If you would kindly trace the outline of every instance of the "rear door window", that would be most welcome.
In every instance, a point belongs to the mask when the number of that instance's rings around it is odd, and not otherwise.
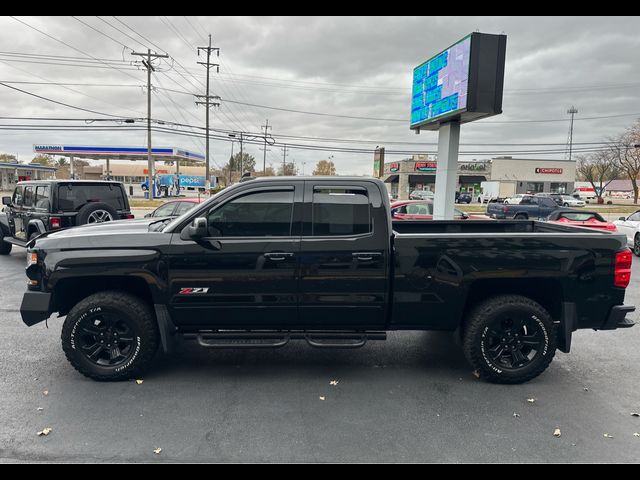
[[[35,208],[42,210],[49,210],[50,206],[50,187],[47,185],[42,185],[36,187]]]
[[[315,187],[313,193],[312,226],[312,236],[332,236],[361,235],[372,232],[370,209],[370,203],[366,189],[359,187],[347,187],[343,188],[327,187]]]
[[[77,211],[85,205],[89,203],[94,203],[98,202],[105,203],[117,210],[124,210],[126,206],[123,190],[118,185],[104,184],[90,184],[86,185],[64,184],[58,187],[58,209],[65,211]]]

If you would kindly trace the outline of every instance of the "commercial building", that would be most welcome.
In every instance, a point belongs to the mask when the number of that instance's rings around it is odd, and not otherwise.
[[[492,159],[480,160],[458,161],[457,178],[457,190],[470,193],[475,197],[479,196],[482,190],[482,182],[491,181],[499,181],[499,196],[506,197],[521,193],[573,193],[576,174],[576,166],[574,161],[539,159],[521,159],[510,157],[497,157]],[[412,190],[435,190],[435,176],[438,162],[427,155],[415,155],[411,158],[393,162],[385,162],[383,178],[392,196],[399,199],[407,199]]]
[[[18,181],[47,179],[55,177],[56,168],[35,164],[4,163],[0,163],[0,191],[12,191]]]

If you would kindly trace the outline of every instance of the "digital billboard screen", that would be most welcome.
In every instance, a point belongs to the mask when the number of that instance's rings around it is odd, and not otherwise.
[[[467,108],[467,98],[469,79],[469,73],[471,42],[471,35],[467,37],[414,69],[413,76],[413,91],[411,121],[412,126],[445,115],[461,111]]]
[[[410,128],[415,130],[426,129],[437,129],[440,124],[447,121],[456,120],[463,123],[501,113],[506,43],[506,36],[473,32],[454,44],[413,69]]]

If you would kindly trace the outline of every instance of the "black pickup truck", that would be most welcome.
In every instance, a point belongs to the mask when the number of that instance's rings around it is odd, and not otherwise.
[[[282,347],[291,339],[305,339],[311,346],[355,348],[382,338],[391,330],[449,330],[460,335],[463,352],[479,376],[495,383],[520,383],[543,373],[557,350],[569,352],[572,332],[579,328],[610,330],[634,325],[625,315],[635,307],[624,305],[625,289],[629,283],[632,257],[624,235],[529,221],[454,221],[392,222],[385,186],[379,180],[356,177],[274,177],[249,180],[230,187],[176,219],[146,219],[82,226],[42,235],[29,243],[27,274],[29,282],[21,307],[22,320],[31,327],[56,312],[65,317],[61,343],[68,359],[79,372],[98,380],[130,379],[148,366],[159,347],[169,352],[178,334],[207,348]]]

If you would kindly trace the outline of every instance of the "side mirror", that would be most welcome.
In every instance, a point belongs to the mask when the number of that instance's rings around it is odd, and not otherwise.
[[[12,201],[11,197],[7,196],[6,197],[2,197],[2,204],[8,206],[10,206],[12,202]]]
[[[148,213],[144,215],[144,218],[150,218],[152,217],[152,213]]]
[[[183,229],[180,235],[181,240],[190,240],[197,241],[208,236],[208,228],[207,219],[204,217],[196,217],[192,223]]]
[[[618,221],[619,220],[622,221],[626,221],[626,217],[619,217]]]

